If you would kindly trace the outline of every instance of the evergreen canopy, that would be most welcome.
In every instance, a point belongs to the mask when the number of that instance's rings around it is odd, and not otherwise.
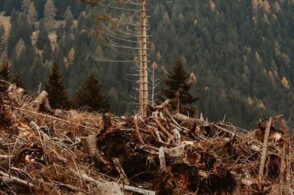
[[[67,106],[68,105],[68,101],[67,94],[64,84],[64,80],[62,75],[60,72],[59,67],[57,63],[54,63],[52,67],[51,73],[45,87],[45,90],[49,93],[48,97],[50,104],[53,108],[63,108]]]
[[[100,111],[107,111],[109,108],[109,104],[107,100],[107,97],[101,93],[102,84],[101,86],[101,84],[96,77],[94,73],[93,73],[88,76],[88,77],[84,82],[83,84],[77,93],[75,98],[74,103],[76,107],[81,107],[86,106],[90,108],[91,110]]]
[[[190,94],[191,84],[188,84],[188,80],[190,75],[184,70],[183,64],[179,61],[177,61],[172,71],[168,73],[167,78],[165,81],[167,88],[163,89],[164,94],[165,98],[170,99],[177,99],[175,104],[184,105],[188,105],[193,103],[197,101],[199,99],[195,97],[194,97]]]
[[[9,63],[8,59],[5,57],[3,57],[2,62],[0,68],[0,79],[7,81],[9,81],[11,76],[10,77]]]

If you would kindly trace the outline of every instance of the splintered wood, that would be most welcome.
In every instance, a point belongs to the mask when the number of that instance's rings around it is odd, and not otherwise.
[[[248,132],[230,124],[222,122],[211,123],[200,118],[194,118],[168,110],[168,101],[158,106],[149,106],[147,111],[148,116],[144,117],[137,115],[133,117],[117,117],[108,113],[104,114],[61,110],[52,110],[47,99],[48,94],[44,91],[36,97],[25,96],[23,91],[15,86],[11,86],[7,92],[1,92],[0,105],[0,193],[7,194],[144,194],[148,195],[165,194],[293,194],[294,181],[292,171],[294,167],[291,140],[286,122],[282,116],[273,117],[268,120],[261,121],[256,129]]]

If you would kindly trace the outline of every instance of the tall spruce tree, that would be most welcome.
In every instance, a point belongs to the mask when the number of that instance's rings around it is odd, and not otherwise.
[[[42,21],[44,20],[40,21],[39,26],[39,33],[38,38],[36,44],[36,45],[38,49],[42,50],[46,47],[51,47],[51,43],[49,37],[47,29],[46,29],[44,21]]]
[[[27,14],[27,21],[34,26],[34,25],[36,22],[38,18],[38,14],[34,3],[32,1],[29,6],[29,8]]]
[[[57,11],[53,0],[47,0],[46,5],[45,3],[44,14],[44,18],[46,27],[50,29],[53,28],[54,23],[56,15],[56,11]]]
[[[23,0],[21,3],[21,7],[22,13],[23,11],[26,15],[27,14],[31,3],[31,0]]]
[[[165,82],[167,88],[163,89],[164,97],[164,98],[169,99],[173,99],[172,107],[177,109],[179,111],[184,111],[186,110],[191,111],[191,109],[186,107],[183,110],[183,106],[186,106],[191,104],[197,101],[199,99],[195,97],[193,97],[190,93],[191,85],[188,81],[190,76],[184,69],[182,62],[178,60],[175,65],[172,71],[168,73],[167,78]]]
[[[65,23],[65,32],[67,33],[71,33],[72,31],[72,27],[74,22],[74,18],[72,13],[70,7],[67,7],[67,8],[64,15]]]
[[[74,99],[74,105],[78,108],[85,106],[89,107],[91,110],[96,111],[105,111],[109,110],[109,104],[106,96],[102,94],[101,89],[102,85],[101,84],[96,77],[94,73],[93,73],[88,76],[88,77],[84,82],[83,84],[77,93],[75,98]]]
[[[50,105],[54,108],[65,108],[69,105],[68,104],[67,92],[64,85],[64,80],[62,75],[59,69],[59,67],[57,63],[54,63],[51,70],[51,73],[47,82],[45,86],[45,90],[49,93],[48,97]]]

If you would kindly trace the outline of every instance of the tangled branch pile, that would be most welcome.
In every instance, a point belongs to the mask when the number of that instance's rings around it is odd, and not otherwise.
[[[11,84],[7,92],[1,93],[0,106],[0,193],[9,194],[144,194],[270,194],[291,194],[294,187],[294,182],[291,171],[294,166],[294,157],[291,153],[291,141],[283,118],[279,116],[260,122],[257,129],[249,132],[224,122],[210,123],[202,119],[196,119],[177,113],[170,112],[164,104],[156,107],[149,107],[149,116],[144,118],[137,116],[129,118],[112,116],[108,114],[103,114],[72,111],[52,110],[47,99],[47,93],[43,91],[38,97],[34,99],[25,95],[23,90]]]

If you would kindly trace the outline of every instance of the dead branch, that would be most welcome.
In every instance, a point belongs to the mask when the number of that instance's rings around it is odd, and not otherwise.
[[[182,122],[193,123],[204,123],[204,122],[203,120],[189,117],[180,113],[176,113],[174,116],[174,118]]]
[[[137,119],[137,116],[134,117],[135,131],[135,135],[138,140],[141,144],[145,144],[140,133],[139,127]]]
[[[173,135],[164,127],[160,121],[158,115],[158,113],[159,112],[155,113],[155,117],[154,119],[159,128],[162,132],[168,136],[168,141],[169,139],[168,143],[174,139]]]
[[[13,157],[12,155],[0,155],[0,159],[9,159]]]

